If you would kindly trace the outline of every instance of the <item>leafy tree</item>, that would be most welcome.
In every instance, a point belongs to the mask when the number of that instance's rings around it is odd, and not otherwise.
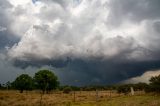
[[[150,89],[149,87],[150,91],[152,91],[160,93],[160,75],[157,76],[153,77],[150,77],[152,78],[148,81],[150,81]]]
[[[18,76],[13,83],[15,88],[21,91],[19,92],[22,93],[23,93],[24,90],[31,90],[33,86],[33,79],[27,74],[23,74],[19,76]]]
[[[47,93],[53,89],[56,89],[57,88],[59,84],[57,76],[54,75],[54,73],[48,70],[41,70],[36,73],[35,74],[34,78],[35,84],[37,88],[42,90],[43,92],[44,94],[46,90]]]

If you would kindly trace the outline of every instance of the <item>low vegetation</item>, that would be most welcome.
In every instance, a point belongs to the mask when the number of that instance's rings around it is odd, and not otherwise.
[[[111,95],[110,92],[111,91],[99,91],[98,94],[98,101],[96,101],[96,92],[94,91],[76,91],[75,94],[75,102],[74,99],[74,92],[70,92],[69,94],[63,93],[62,91],[58,91],[50,92],[50,94],[44,94],[41,102],[40,91],[28,91],[24,93],[19,93],[19,91],[13,90],[15,91],[10,90],[8,91],[4,90],[6,91],[0,91],[0,106],[160,106],[160,95],[148,94],[143,93],[145,92],[135,92],[137,93],[133,96],[129,95],[131,94],[126,95],[122,94],[118,94],[116,91],[112,91]]]
[[[71,86],[59,86],[59,82],[57,77],[52,71],[46,70],[41,70],[36,73],[35,74],[33,78],[26,74],[23,74],[19,76],[12,82],[8,82],[5,84],[0,84],[0,106],[160,106],[160,75],[158,76],[152,77],[149,81],[151,82],[148,84],[144,83],[132,84],[111,85],[103,86],[85,86],[81,87]],[[134,95],[132,94],[131,96],[131,87],[134,91]]]

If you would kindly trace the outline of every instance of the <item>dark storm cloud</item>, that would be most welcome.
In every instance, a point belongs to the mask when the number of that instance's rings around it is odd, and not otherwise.
[[[160,69],[160,60],[142,61],[124,60],[120,60],[115,58],[104,60],[100,59],[102,58],[98,58],[96,59],[85,60],[83,59],[77,59],[71,60],[69,59],[65,61],[41,61],[23,62],[25,61],[17,61],[13,64],[16,65],[18,67],[25,68],[28,66],[40,67],[45,65],[49,65],[50,67],[54,67],[53,70],[56,68],[60,71],[56,71],[57,74],[58,72],[59,78],[62,82],[62,84],[84,85],[89,84],[110,84],[117,83],[130,78],[138,76],[142,74],[148,70],[153,70]],[[78,82],[75,82],[75,80],[78,80]]]
[[[19,38],[14,35],[10,30],[11,29],[8,29],[10,26],[12,19],[9,18],[10,12],[11,7],[12,9],[12,5],[6,0],[0,0],[0,28],[5,30],[0,31],[0,48],[1,52],[3,48],[4,51],[5,47],[11,47],[20,40],[19,39]]]
[[[62,68],[67,66],[67,64],[71,61],[68,57],[66,60],[60,60],[62,59],[56,60],[47,60],[49,59],[45,60],[36,60],[36,59],[24,61],[18,60],[13,60],[12,62],[14,66],[19,67],[23,69],[27,68],[28,66],[37,67],[39,68],[43,66],[48,66],[46,65],[57,68]]]
[[[4,47],[12,47],[15,43],[19,42],[19,38],[14,36],[13,33],[12,33],[5,31],[0,31],[0,49],[1,51],[7,49]]]
[[[53,59],[53,60],[44,59],[40,60],[37,60],[38,58],[33,59],[32,61],[31,57],[28,61],[18,60],[13,61],[14,65],[17,67],[23,68],[24,69],[28,67],[28,66],[37,67],[48,66],[53,67],[53,70],[58,70],[60,71],[56,71],[56,73],[63,84],[84,85],[89,84],[111,84],[120,82],[127,79],[141,75],[148,70],[153,70],[160,69],[160,59],[159,55],[154,52],[138,46],[137,48],[128,48],[125,50],[112,57],[108,58],[106,58],[102,56],[98,57],[82,58],[75,58],[73,59],[69,57],[65,59],[61,59],[57,60]],[[137,51],[146,54],[143,54],[144,58],[139,56],[139,60],[137,59],[128,58],[131,53]],[[118,42],[115,44],[118,44],[122,46],[121,44],[124,39],[125,38],[119,37],[121,38],[117,37],[114,39],[110,39],[110,41],[114,40],[114,42]],[[129,47],[135,43],[136,42],[132,39]],[[74,81],[78,79],[78,82]],[[27,56],[30,57],[32,56]]]
[[[6,72],[9,73],[9,70],[31,70],[33,74],[33,68],[37,70],[46,66],[54,70],[54,71],[58,76],[62,84],[75,84],[79,85],[94,84],[106,84],[117,83],[140,75],[149,70],[155,70],[160,69],[160,45],[159,41],[160,29],[160,0],[106,0],[106,2],[103,0],[80,0],[79,2],[70,0],[38,0],[34,4],[29,2],[24,4],[13,6],[8,2],[3,0],[0,0],[0,27],[6,28],[6,30],[0,31],[0,51],[6,47],[9,47],[6,53],[0,54],[0,68],[4,70],[7,65],[9,67]],[[19,38],[15,37],[15,34],[20,34]],[[5,70],[0,72],[4,75]],[[13,4],[17,4],[14,0]],[[75,6],[74,2],[78,3]]]
[[[136,62],[132,61],[126,62],[128,61],[124,62],[118,63],[113,60],[106,60],[102,61],[98,60],[87,61],[75,60],[77,61],[73,61],[68,67],[69,67],[68,71],[70,72],[69,70],[75,71],[76,74],[72,76],[76,79],[80,80],[80,83],[83,84],[106,84],[117,83],[126,79],[140,75],[146,71],[147,70],[154,69],[158,69],[160,66],[159,61],[153,61],[145,62],[147,61],[141,62]]]

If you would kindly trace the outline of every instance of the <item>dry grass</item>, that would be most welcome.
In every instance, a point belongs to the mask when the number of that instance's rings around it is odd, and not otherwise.
[[[145,94],[141,94],[139,93],[134,96],[126,96],[117,94],[114,90],[112,93],[110,98],[110,91],[100,91],[98,100],[96,103],[96,92],[94,91],[81,91],[83,92],[77,91],[76,94],[76,99],[74,103],[74,97],[73,92],[69,94],[64,94],[61,92],[54,92],[50,94],[46,94],[42,96],[42,100],[40,104],[41,95],[39,91],[35,91],[25,92],[22,94],[17,91],[0,91],[0,106],[40,106],[160,106],[160,96],[154,96]]]

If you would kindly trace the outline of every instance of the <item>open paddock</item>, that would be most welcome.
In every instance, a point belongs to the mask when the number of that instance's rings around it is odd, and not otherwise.
[[[15,91],[11,90],[7,91],[8,90],[1,90],[0,93],[0,106],[160,106],[160,95],[146,94],[143,92],[136,92],[134,96],[129,95],[125,95],[116,93],[116,91],[98,91],[98,93],[95,91],[80,91],[72,92],[68,94],[64,94],[63,92],[59,91],[52,92],[49,94],[45,94],[43,95],[39,92],[41,91],[28,91],[23,93],[19,93],[19,91]]]

